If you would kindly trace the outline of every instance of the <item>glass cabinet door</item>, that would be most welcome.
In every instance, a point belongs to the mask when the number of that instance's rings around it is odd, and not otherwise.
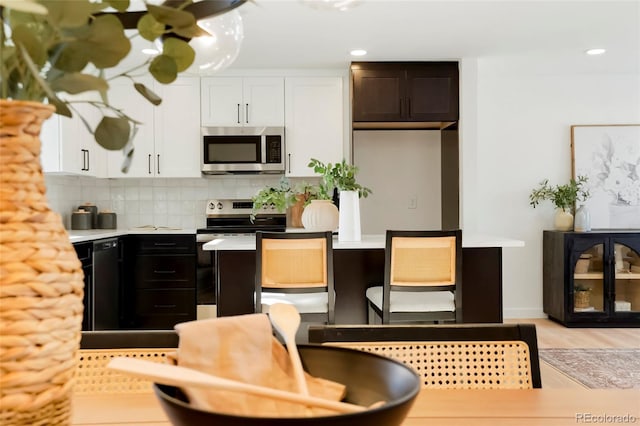
[[[582,313],[605,312],[604,263],[604,243],[596,244],[581,252],[579,257],[576,262],[574,269],[573,292],[573,313]]]
[[[624,244],[614,243],[614,258],[615,280],[614,293],[615,295],[613,308],[615,313],[636,312],[640,311],[640,254],[636,251]]]

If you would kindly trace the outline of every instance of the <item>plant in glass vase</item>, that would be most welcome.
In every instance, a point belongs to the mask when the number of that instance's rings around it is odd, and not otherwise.
[[[586,201],[590,195],[589,191],[584,186],[588,179],[586,176],[578,176],[578,179],[571,179],[568,184],[551,186],[547,178],[540,182],[539,187],[532,190],[529,196],[530,205],[535,208],[540,202],[547,200],[551,200],[556,208],[555,225],[556,229],[561,230],[570,230],[573,226],[573,213],[575,210],[575,205],[577,201]]]

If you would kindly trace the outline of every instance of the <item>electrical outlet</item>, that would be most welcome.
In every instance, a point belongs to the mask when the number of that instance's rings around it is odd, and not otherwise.
[[[417,207],[417,197],[413,196],[409,198],[408,207],[410,209],[416,209]]]

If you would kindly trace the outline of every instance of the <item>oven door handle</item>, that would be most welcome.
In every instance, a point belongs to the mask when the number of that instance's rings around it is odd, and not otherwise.
[[[266,136],[267,135],[263,134],[260,137],[260,155],[261,159],[260,163],[262,164],[266,164],[267,159],[266,146]]]

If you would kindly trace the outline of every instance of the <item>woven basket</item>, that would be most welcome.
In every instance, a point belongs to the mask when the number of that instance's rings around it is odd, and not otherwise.
[[[83,305],[83,276],[81,265],[69,240],[60,216],[49,208],[46,200],[44,179],[40,163],[40,142],[39,135],[42,123],[54,112],[54,107],[35,102],[0,100],[0,333],[0,422],[3,426],[16,425],[50,425],[69,424],[71,397],[80,339]]]
[[[588,291],[575,291],[574,296],[574,307],[577,309],[584,309],[589,307],[590,305],[590,292]]]

